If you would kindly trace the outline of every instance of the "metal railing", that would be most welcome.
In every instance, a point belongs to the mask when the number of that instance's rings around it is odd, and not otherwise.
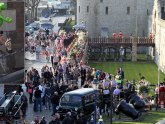
[[[124,44],[132,44],[135,40],[133,39],[137,39],[137,44],[146,44],[150,45],[154,44],[154,39],[150,39],[149,37],[129,37],[119,38],[107,37],[109,38],[101,37],[88,37],[87,39],[89,44],[113,44],[117,43]]]

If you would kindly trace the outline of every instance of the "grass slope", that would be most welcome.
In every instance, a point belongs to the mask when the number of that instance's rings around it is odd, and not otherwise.
[[[152,111],[150,112],[146,115],[144,115],[142,120],[141,121],[129,122],[123,122],[121,121],[122,122],[117,121],[112,123],[115,124],[154,124],[163,119],[165,119],[165,111],[164,110],[160,110],[158,111]]]
[[[117,68],[122,67],[125,73],[125,79],[127,79],[131,81],[134,79],[137,81],[139,81],[140,78],[139,73],[141,73],[141,75],[145,77],[145,79],[151,83],[152,84],[156,84],[158,81],[158,72],[157,65],[155,63],[139,62],[134,63],[130,62],[121,62],[123,63],[119,62],[90,62],[89,65],[94,68],[99,69],[101,69],[112,74],[115,74]],[[160,73],[160,82],[162,82],[164,80],[165,76],[161,71]]]

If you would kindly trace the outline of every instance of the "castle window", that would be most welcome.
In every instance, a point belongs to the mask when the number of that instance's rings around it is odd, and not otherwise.
[[[147,8],[147,15],[149,15],[149,10]]]
[[[103,3],[103,0],[100,0],[101,3]]]
[[[80,12],[80,5],[79,7],[79,14]]]
[[[87,6],[87,14],[89,11],[89,6]]]
[[[105,10],[105,14],[108,15],[108,7],[106,7]]]
[[[164,7],[161,7],[161,13],[164,13]]]
[[[127,7],[127,15],[130,15],[130,7]]]

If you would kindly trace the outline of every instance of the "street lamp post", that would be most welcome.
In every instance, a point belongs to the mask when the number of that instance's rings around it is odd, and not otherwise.
[[[112,116],[113,112],[112,114],[113,108],[113,98],[112,85],[110,88],[110,124],[112,124]]]
[[[95,92],[94,105],[94,124],[96,124],[97,120],[96,122],[97,118],[96,120],[97,112],[97,94]],[[95,79],[94,77],[93,82],[94,86],[95,84],[95,89],[97,90],[98,89],[97,86],[99,82],[96,77]]]

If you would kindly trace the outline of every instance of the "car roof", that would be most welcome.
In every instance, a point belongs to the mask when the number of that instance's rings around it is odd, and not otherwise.
[[[64,95],[74,95],[72,94],[76,95],[85,96],[87,94],[92,93],[90,92],[95,92],[96,90],[92,88],[83,88],[75,90],[65,93]]]
[[[34,28],[31,26],[25,26],[25,28]]]
[[[49,24],[53,25],[53,23],[51,22],[42,22],[39,24]]]
[[[39,23],[34,22],[30,24],[28,25],[38,25]]]

